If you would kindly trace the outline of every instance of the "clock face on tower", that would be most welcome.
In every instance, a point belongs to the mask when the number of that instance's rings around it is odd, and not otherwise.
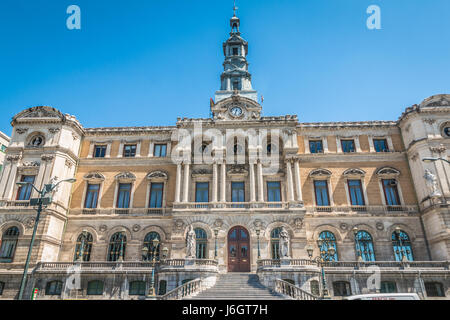
[[[242,109],[240,107],[234,106],[236,107],[232,107],[230,110],[231,115],[235,117],[240,117],[243,113]]]

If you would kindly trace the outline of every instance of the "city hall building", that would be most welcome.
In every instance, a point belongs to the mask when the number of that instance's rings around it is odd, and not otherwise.
[[[222,297],[228,292],[226,283],[244,288],[247,283],[254,283],[254,290],[236,290],[233,298],[255,298],[317,299],[329,296],[333,299],[370,292],[416,292],[423,298],[450,298],[450,165],[450,94],[434,95],[404,110],[398,105],[400,118],[392,121],[301,123],[296,115],[264,116],[248,68],[248,43],[241,37],[239,17],[231,18],[231,34],[222,47],[225,58],[220,88],[210,106],[211,117],[203,119],[178,118],[174,126],[87,128],[74,117],[48,106],[31,107],[14,116],[11,123],[13,130],[0,180],[0,299],[17,298],[36,219],[36,206],[29,203],[45,185],[63,181],[46,197],[51,197],[41,213],[31,257],[24,297],[39,299],[166,299]],[[74,184],[63,180],[76,178]]]

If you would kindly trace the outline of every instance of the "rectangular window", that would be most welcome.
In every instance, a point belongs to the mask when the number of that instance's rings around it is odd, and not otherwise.
[[[239,83],[239,81],[233,81],[233,90],[240,90]]]
[[[436,282],[425,282],[425,287],[427,296],[430,297],[445,297],[445,295],[442,283]]]
[[[394,281],[381,281],[381,285],[380,292],[383,293],[397,293],[397,289],[396,284]]]
[[[362,187],[361,180],[348,180],[348,188],[350,197],[351,205],[358,206],[364,206],[365,204]]]
[[[163,194],[164,184],[162,183],[151,183],[150,195],[150,199],[149,208],[162,208]]]
[[[146,285],[145,281],[132,281],[131,283],[130,281],[129,294],[129,295],[133,295],[144,296],[146,291]]]
[[[323,153],[323,144],[321,140],[310,140],[309,143],[310,153]]]
[[[6,151],[7,146],[2,144],[1,147],[0,151],[1,149],[1,152],[5,153]]]
[[[373,141],[374,147],[376,152],[389,152],[388,144],[386,139],[374,139]]]
[[[20,181],[30,183],[19,187],[17,195],[16,200],[30,200],[31,195],[33,188],[31,184],[33,184],[35,180],[35,176],[27,175],[23,175]]]
[[[333,282],[333,286],[334,296],[350,296],[351,294],[351,287],[349,282],[343,281],[336,281],[338,282]]]
[[[350,153],[355,152],[355,144],[354,140],[341,140],[342,150],[345,153]]]
[[[94,148],[94,158],[104,158],[106,154],[107,145],[95,145]]]
[[[195,201],[198,202],[209,202],[209,183],[207,182],[197,182],[196,185],[196,197]]]
[[[127,145],[124,145],[123,157],[134,157],[136,156],[136,152],[137,146],[136,144],[131,144]]]
[[[4,282],[0,282],[0,297],[2,295],[4,290],[5,284]]]
[[[100,185],[98,184],[88,184],[87,189],[85,203],[85,208],[92,209],[97,208],[97,204],[98,200]]]
[[[104,283],[101,281],[96,280],[88,282],[87,295],[102,295],[103,293],[104,287]]]
[[[277,181],[275,182],[267,182],[267,201],[270,202],[281,202],[281,183]]]
[[[386,205],[395,206],[400,205],[400,200],[397,185],[397,181],[394,179],[383,179],[382,182],[386,201]]]
[[[232,192],[232,202],[245,202],[245,189],[244,182],[232,182],[231,186]]]
[[[115,206],[118,208],[129,208],[130,206],[130,202],[131,190],[132,186],[131,183],[120,183],[118,189],[117,205]]]
[[[234,56],[238,55],[238,48],[237,47],[233,47],[232,49],[232,53]]]
[[[154,147],[154,157],[166,157],[167,145],[165,144],[155,144]]]
[[[330,206],[328,191],[328,184],[326,180],[315,180],[314,183],[315,196],[316,200],[316,205],[319,206]]]

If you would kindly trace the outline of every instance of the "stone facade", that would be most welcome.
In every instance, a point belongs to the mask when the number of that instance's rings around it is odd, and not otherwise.
[[[5,161],[6,151],[7,146],[9,145],[10,137],[0,131],[0,172],[2,171],[4,162]]]
[[[372,274],[379,274],[382,282],[395,283],[397,292],[418,292],[424,297],[449,296],[450,224],[448,209],[450,202],[450,168],[447,162],[450,151],[450,95],[435,95],[407,109],[397,121],[340,122],[332,123],[300,123],[295,115],[264,117],[252,86],[246,58],[248,45],[240,36],[238,18],[232,17],[230,38],[224,45],[225,62],[221,88],[211,106],[212,117],[205,119],[178,118],[176,125],[167,127],[84,128],[75,118],[50,107],[32,107],[18,114],[12,120],[13,131],[0,181],[0,232],[4,243],[15,243],[12,255],[3,254],[0,264],[1,298],[10,299],[16,297],[36,214],[28,199],[38,197],[33,189],[28,196],[16,183],[30,176],[39,190],[55,176],[58,181],[75,178],[75,184],[63,183],[52,193],[52,202],[42,213],[31,260],[32,271],[24,295],[29,298],[33,288],[39,288],[38,298],[138,299],[140,295],[131,293],[131,283],[142,281],[146,293],[153,282],[157,293],[162,295],[190,280],[202,278],[205,287],[212,286],[218,273],[230,272],[235,263],[231,230],[243,230],[238,256],[243,268],[258,274],[262,283],[273,288],[277,279],[288,280],[303,290],[314,293],[322,287],[321,268],[310,260],[308,249],[312,244],[312,257],[321,256],[317,240],[327,231],[335,237],[336,257],[323,266],[331,296],[338,298],[346,290],[353,294],[383,289],[367,285]],[[278,260],[276,229],[284,226],[289,234],[289,259]],[[191,225],[197,232],[196,259],[186,259],[186,235]],[[391,237],[400,230],[407,235],[402,248],[410,251],[405,259],[399,259]],[[357,250],[363,245],[355,240],[355,232],[363,231],[371,237],[369,249]],[[431,197],[431,190],[424,176],[426,169],[431,172],[440,195]],[[155,262],[143,251],[143,247],[160,252]],[[146,235],[156,235],[160,243],[151,245]],[[60,290],[48,286],[53,281],[62,281]],[[421,160],[428,157],[445,159],[428,163]],[[111,250],[113,239],[118,234],[123,236]],[[102,281],[103,287],[95,286],[88,281]]]

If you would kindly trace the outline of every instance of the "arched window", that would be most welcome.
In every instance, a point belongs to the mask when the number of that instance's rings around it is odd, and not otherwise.
[[[318,296],[320,295],[320,291],[319,282],[318,280],[311,280],[310,283],[310,289],[312,294]]]
[[[19,234],[19,229],[16,227],[12,227],[8,229],[3,233],[2,240],[0,250],[0,262],[12,262],[14,257],[15,252],[17,245]]]
[[[129,295],[133,295],[144,296],[146,293],[146,282],[144,281],[132,281],[131,283],[130,281],[129,291]]]
[[[196,258],[199,259],[206,259],[207,257],[207,234],[203,229],[199,228],[195,228],[194,230],[196,235]]]
[[[51,281],[47,283],[45,291],[45,295],[61,295],[61,294],[63,283],[62,281]]]
[[[375,261],[375,256],[373,243],[371,235],[366,231],[358,231],[355,236],[355,247],[356,253],[358,257],[361,256],[362,260],[365,261]]]
[[[338,257],[336,241],[335,235],[332,232],[328,231],[324,231],[319,234],[319,239],[318,243],[320,251],[321,257],[326,261],[338,261]],[[326,252],[329,252],[329,248],[333,248],[334,250],[334,255],[331,255]]]
[[[87,232],[83,232],[78,236],[77,240],[75,252],[74,261],[90,261],[90,257],[93,241],[93,235]]]
[[[147,252],[145,256],[143,256],[143,260],[146,261],[152,261],[154,257],[156,261],[159,261],[160,257],[160,244],[158,244],[155,248],[153,245],[153,240],[157,239],[160,243],[161,239],[159,234],[156,232],[150,232],[145,236],[144,241],[144,248],[147,248],[146,252]]]
[[[98,280],[88,281],[87,295],[102,295],[103,293],[104,288],[104,284],[102,281]]]
[[[409,261],[414,261],[413,256],[411,242],[409,237],[407,233],[402,230],[395,230],[392,234],[392,243],[395,259],[397,261],[401,261],[405,259]]]
[[[127,240],[126,235],[122,232],[117,232],[111,237],[109,245],[108,256],[108,261],[123,261],[125,256],[126,244]]]
[[[281,227],[279,227],[274,229],[273,229],[271,233],[271,249],[272,259],[276,260],[280,259],[279,252],[279,241],[280,237]]]

